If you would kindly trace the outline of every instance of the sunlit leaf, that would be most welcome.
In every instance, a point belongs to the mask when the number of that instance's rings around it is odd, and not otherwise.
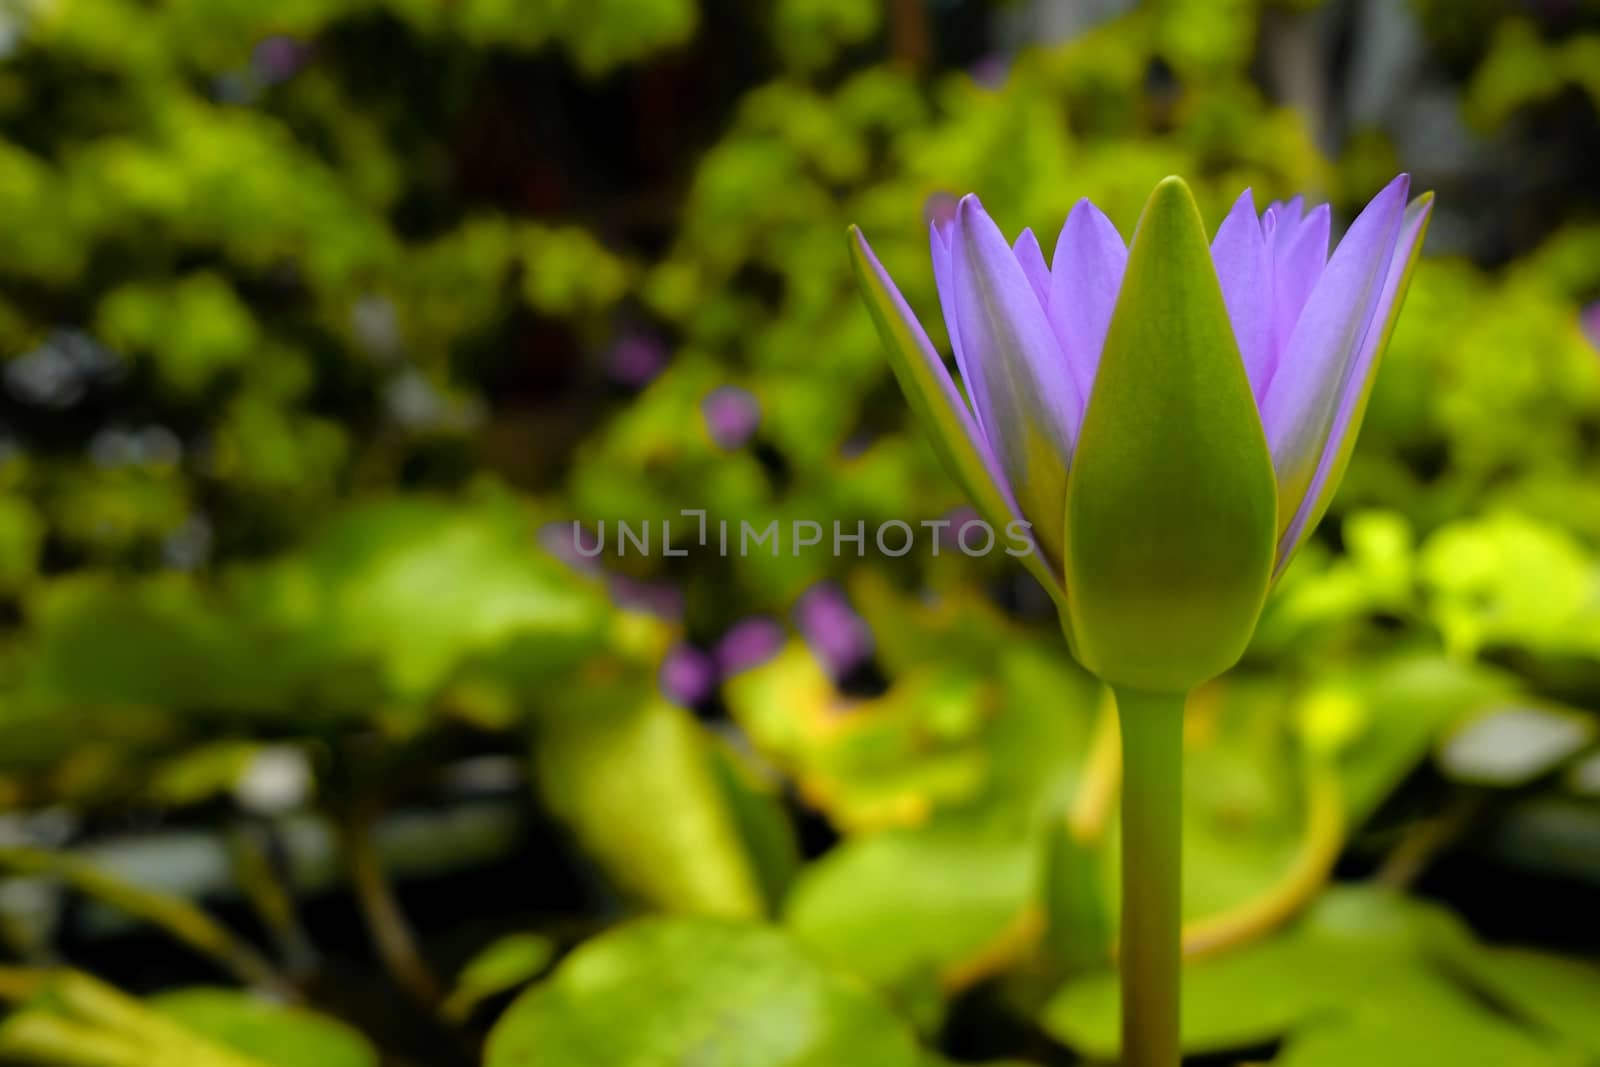
[[[521,996],[497,1023],[487,1045],[485,1067],[593,1067],[652,1067],[656,1064],[692,1062],[707,1067],[833,1067],[850,1062],[881,1067],[928,1067],[927,1058],[896,1018],[860,986],[826,970],[781,933],[770,928],[707,920],[651,919],[628,924],[575,950],[548,980]]]
[[[378,1053],[355,1029],[325,1016],[277,1004],[231,990],[197,988],[163,994],[150,1000],[153,1009],[195,1032],[272,1067],[301,1067],[312,1062],[321,1067],[378,1067]]]
[[[488,998],[514,990],[537,977],[545,970],[556,955],[557,947],[553,939],[537,933],[521,933],[504,936],[485,947],[464,965],[457,977],[455,986],[443,1004],[443,1011],[452,1018],[464,1019],[478,1003]]]

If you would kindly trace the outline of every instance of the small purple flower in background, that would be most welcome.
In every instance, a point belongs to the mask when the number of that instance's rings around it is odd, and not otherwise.
[[[697,706],[709,698],[717,682],[716,664],[706,652],[686,644],[678,644],[671,649],[663,660],[659,675],[659,683],[662,693],[674,702],[687,707]]]
[[[273,85],[288,81],[310,61],[312,50],[310,46],[294,38],[283,35],[274,35],[259,42],[253,51],[251,64],[256,77],[264,84]]]
[[[759,427],[761,416],[759,402],[748,390],[732,385],[717,388],[705,397],[701,404],[701,409],[708,433],[720,448],[726,450],[734,450],[744,445]]]
[[[871,431],[863,429],[852,434],[843,441],[839,448],[839,458],[847,460],[856,459],[866,454],[877,440],[877,435]]]
[[[1000,52],[990,52],[981,56],[969,66],[968,73],[977,85],[986,89],[997,90],[1003,87],[1010,73],[1012,62],[1009,56]]]
[[[717,644],[714,654],[720,674],[726,678],[761,665],[777,654],[784,644],[785,636],[783,627],[775,620],[764,617],[753,617],[741,621],[729,629]]]
[[[1580,311],[1579,318],[1580,326],[1589,342],[1596,350],[1600,352],[1600,300],[1596,300],[1585,307]]]
[[[974,508],[968,505],[962,505],[952,510],[946,517],[950,524],[947,531],[942,530],[937,533],[939,550],[942,552],[954,548],[959,548],[963,532],[969,527],[983,525],[983,520]]]
[[[953,195],[946,192],[936,192],[929,195],[924,204],[923,213],[925,222],[931,226],[941,228],[955,223],[960,200]]]
[[[872,634],[864,621],[854,610],[843,591],[834,583],[825,581],[813,586],[799,598],[794,609],[795,625],[813,652],[836,681],[845,677],[868,660],[874,650]]]
[[[538,536],[539,542],[544,549],[574,569],[583,572],[593,572],[599,569],[598,554],[600,536],[586,531],[580,535],[572,522],[550,522],[541,527]]]
[[[642,388],[659,374],[668,361],[669,353],[666,345],[655,335],[639,330],[628,330],[615,341],[606,356],[605,369],[608,376],[618,384],[631,388]]]

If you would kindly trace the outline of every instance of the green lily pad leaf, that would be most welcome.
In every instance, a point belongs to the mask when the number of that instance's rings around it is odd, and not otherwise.
[[[378,1067],[379,1055],[359,1032],[334,1019],[300,1009],[277,1004],[247,994],[225,989],[195,988],[155,996],[147,1002],[153,1010],[192,1031],[243,1054],[267,1067],[303,1067],[312,1063],[320,1067]]]
[[[852,578],[850,589],[878,639],[880,656],[896,681],[884,695],[864,700],[842,695],[808,649],[796,642],[766,664],[732,678],[723,689],[730,712],[761,755],[795,783],[802,797],[848,834],[920,825],[946,811],[979,807],[1015,820],[1019,828],[1036,817],[1059,812],[1072,796],[1102,686],[1063,654],[1059,636],[1024,631],[965,594],[949,594],[931,602],[897,593],[866,571]]]
[[[1182,1011],[1183,1048],[1190,1053],[1225,1052],[1288,1038],[1291,1052],[1284,1062],[1315,1064],[1369,1062],[1401,1065],[1436,1061],[1433,1055],[1386,1053],[1379,1035],[1388,1035],[1392,1049],[1413,1050],[1444,1032],[1477,1035],[1477,1042],[1463,1042],[1461,1054],[1441,1061],[1480,1064],[1567,1064],[1566,1043],[1551,1040],[1545,1030],[1522,1026],[1484,1011],[1479,994],[1460,981],[1449,962],[1479,951],[1464,928],[1443,910],[1377,890],[1337,888],[1327,892],[1301,922],[1281,936],[1185,966]],[[1050,1033],[1091,1058],[1114,1059],[1118,1051],[1120,998],[1116,974],[1106,971],[1069,982],[1046,1007],[1041,1022]],[[1341,1062],[1324,1048],[1353,1054]]]
[[[1302,846],[1306,823],[1304,771],[1282,719],[1291,710],[1280,687],[1227,680],[1218,684],[1217,722],[1212,729],[1198,731],[1186,746],[1183,817],[1185,850],[1183,870],[1185,915],[1191,919],[1221,913],[1255,897],[1284,875]]]
[[[626,924],[581,946],[566,958],[554,974],[518,999],[494,1027],[487,1045],[484,1067],[658,1067],[663,1064],[693,1064],[697,1067],[838,1067],[842,1064],[870,1064],[874,1067],[930,1067],[930,1060],[898,1018],[860,986],[823,968],[781,932],[770,927],[710,919],[654,918]]]
[[[476,1005],[486,999],[512,990],[534,979],[545,970],[555,957],[558,947],[553,939],[539,933],[525,932],[502,937],[483,949],[464,966],[457,978],[455,986],[443,1004],[443,1012],[452,1019],[465,1019]]]
[[[721,739],[712,739],[708,746],[709,764],[769,911],[775,911],[801,868],[801,856],[794,825],[785,807],[774,776],[760,774],[751,759]]]
[[[1561,1036],[1595,1057],[1600,1057],[1600,977],[1600,969],[1591,964],[1527,949],[1476,946],[1453,956],[1467,980],[1478,987],[1495,1002],[1546,1031]]]
[[[999,692],[974,671],[930,665],[904,674],[886,694],[867,700],[842,695],[805,645],[795,641],[772,661],[732,679],[724,689],[730,711],[760,752],[796,782],[804,798],[847,830],[862,831],[923,821],[932,807],[969,799],[983,786],[988,766],[979,740],[986,722],[997,709]]]
[[[1215,1052],[1261,1044],[1282,1035],[1304,1018],[1318,1003],[1311,992],[1289,978],[1314,959],[1301,945],[1276,941],[1250,951],[1187,967],[1184,974],[1181,1027],[1183,1047],[1189,1053]],[[1068,984],[1048,1006],[1043,1021],[1048,1032],[1092,1059],[1115,1059],[1120,1047],[1120,984],[1116,972],[1104,971]]]
[[[1406,775],[1422,762],[1442,732],[1491,701],[1508,699],[1512,689],[1507,679],[1485,668],[1440,657],[1407,655],[1380,663],[1362,674],[1344,695],[1360,706],[1366,729],[1341,754],[1339,765],[1349,822],[1355,826],[1370,816]]]
[[[1505,513],[1482,518],[1460,519],[1438,529],[1428,538],[1421,553],[1419,577],[1428,595],[1428,610],[1451,652],[1469,657],[1483,647],[1498,644],[1520,645],[1546,654],[1593,654],[1596,626],[1591,593],[1595,562],[1570,531],[1517,514]]]
[[[1036,851],[1024,834],[964,824],[934,825],[915,829],[887,831],[843,843],[803,872],[788,901],[784,922],[798,938],[827,958],[875,985],[902,994],[919,994],[942,980],[952,982],[964,963],[1014,926],[1030,900],[1039,875]]]
[[[1595,720],[1575,713],[1537,706],[1517,705],[1498,707],[1466,723],[1446,737],[1438,751],[1438,764],[1452,779],[1470,784],[1507,788],[1523,786],[1556,769],[1592,741],[1596,733]]]
[[[1255,628],[1272,575],[1278,528],[1276,479],[1265,436],[1219,287],[1202,221],[1189,189],[1180,179],[1168,178],[1155,187],[1139,222],[1069,474],[1066,502],[1066,581],[1072,636],[1078,657],[1093,673],[1112,684],[1149,692],[1185,692],[1237,663]]]
[[[1112,957],[1115,934],[1112,905],[1109,898],[1106,851],[1079,840],[1065,822],[1057,819],[1046,831],[1043,894],[1048,944],[1058,962],[1071,973],[1103,967]]]
[[[649,690],[618,685],[573,696],[568,713],[549,721],[539,733],[536,749],[537,781],[550,809],[570,828],[577,840],[623,890],[644,904],[666,910],[749,918],[767,911],[760,880],[745,847],[738,818],[729,807],[708,739],[693,717]]]
[[[426,696],[469,660],[493,659],[513,665],[516,678],[527,683],[573,662],[600,644],[611,611],[600,589],[575,577],[562,563],[537,550],[532,518],[510,500],[468,506],[456,501],[420,497],[396,499],[350,508],[318,535],[304,553],[239,581],[240,592],[281,628],[301,635],[300,655],[315,664],[375,663],[391,691],[404,699]]]
[[[172,576],[140,582],[86,577],[63,580],[43,587],[32,606],[39,625],[22,693],[46,707],[149,707],[173,710],[264,714],[286,704],[290,680],[282,663],[262,654],[264,634],[234,615],[223,600],[186,577]]]
[[[1274,1064],[1283,1067],[1415,1067],[1420,1064],[1446,1063],[1460,1067],[1584,1067],[1589,1062],[1583,1055],[1556,1047],[1487,1014],[1469,1000],[1440,998],[1431,985],[1382,983],[1349,1022],[1312,1027],[1294,1038]]]

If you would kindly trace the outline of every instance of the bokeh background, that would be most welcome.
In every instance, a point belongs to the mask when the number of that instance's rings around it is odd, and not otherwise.
[[[1337,228],[1398,170],[1439,195],[1433,225],[1346,483],[1321,531],[1283,581],[1244,664],[1197,695],[1188,722],[1186,1044],[1199,1064],[1518,1066],[1600,1064],[1600,350],[1600,7],[1590,0],[531,0],[0,0],[0,1003],[0,1062],[78,1067],[931,1067],[1115,1062],[1115,742],[1099,690],[1065,655],[1047,599],[1005,555],[846,553],[580,556],[571,523],[658,520],[703,507],[711,522],[961,520],[962,502],[908,417],[850,275],[843,229],[860,222],[942,346],[926,246],[926,218],[975,189],[1006,228],[1052,234],[1076,199],[1092,197],[1128,235],[1148,189],[1168,172],[1188,177],[1213,227],[1241,188],[1331,201]]]

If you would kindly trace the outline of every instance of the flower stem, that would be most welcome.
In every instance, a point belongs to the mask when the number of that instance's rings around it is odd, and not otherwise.
[[[1119,955],[1121,975],[1123,1067],[1177,1067],[1180,1061],[1179,1000],[1181,925],[1182,747],[1184,699],[1183,694],[1149,694],[1119,688],[1117,694],[1122,736],[1124,773],[1122,813],[1122,910]]]

